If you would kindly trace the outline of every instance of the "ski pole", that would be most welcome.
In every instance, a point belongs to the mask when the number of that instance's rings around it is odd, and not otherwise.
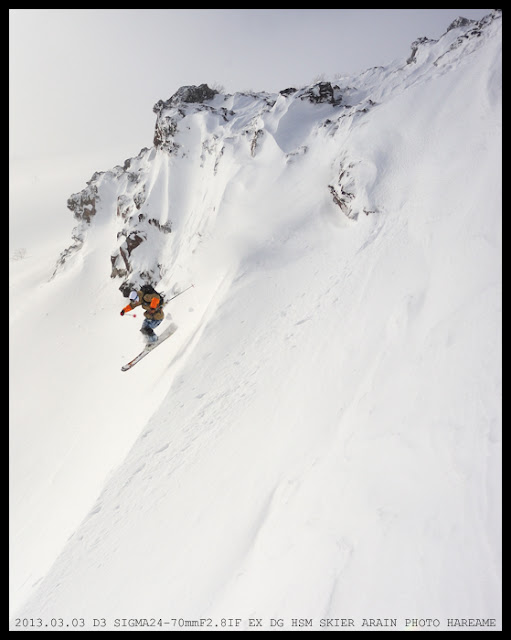
[[[194,287],[194,284],[191,284],[191,285],[182,291],[176,294],[172,297],[170,298],[164,303],[165,305],[172,300],[188,290],[193,287]]]

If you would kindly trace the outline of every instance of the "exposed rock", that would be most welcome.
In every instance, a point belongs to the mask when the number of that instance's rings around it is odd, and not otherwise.
[[[158,230],[163,232],[164,233],[171,233],[172,229],[172,226],[170,222],[169,222],[162,224],[154,218],[150,218],[148,221],[149,224],[156,227]]]
[[[346,166],[341,166],[341,168],[337,182],[337,186],[327,185],[335,203],[349,219],[355,220],[358,218],[359,210],[354,210],[351,204],[356,195],[356,183],[355,178],[351,170],[356,166],[352,163],[350,163]]]
[[[139,231],[131,231],[126,237],[126,238],[115,253],[111,255],[111,264],[112,268],[111,275],[112,278],[119,277],[125,277],[133,271],[130,259],[132,252],[147,238],[146,234],[142,233]],[[124,235],[121,231],[117,237],[121,237]]]
[[[209,88],[207,84],[202,84],[198,86],[193,85],[180,87],[167,101],[160,100],[154,105],[153,110],[155,113],[160,114],[163,109],[174,107],[182,103],[203,103],[215,97],[218,93],[216,90]]]
[[[410,64],[415,64],[417,61],[417,53],[420,46],[430,43],[434,43],[438,41],[425,37],[421,37],[414,41],[411,46],[412,52],[410,56],[405,63]]]
[[[328,103],[337,106],[342,102],[342,97],[340,88],[336,85],[333,85],[329,82],[320,82],[300,92],[300,99],[305,100],[306,99],[315,104],[322,103]]]
[[[264,131],[261,129],[257,129],[254,133],[251,143],[251,156],[254,157],[258,143],[258,139],[262,137],[264,135]]]
[[[349,218],[355,220],[357,219],[358,215],[357,213],[352,211],[349,205],[350,200],[353,198],[352,194],[348,194],[341,192],[339,193],[336,188],[332,185],[328,185],[329,190],[332,195],[334,201],[336,205],[340,207],[341,211]]]
[[[77,230],[81,227],[79,225],[73,232],[72,237],[73,241],[71,245],[63,251],[61,253],[58,259],[53,273],[51,279],[54,277],[63,266],[68,259],[70,257],[78,251],[80,250],[83,245],[84,241],[83,235],[79,234]]]
[[[171,141],[177,130],[178,117],[168,115],[163,117],[159,112],[155,127],[155,132],[153,140],[153,143],[156,148],[165,148],[165,144],[167,146],[166,150],[170,153],[179,148],[179,145]]]
[[[475,21],[460,16],[460,17],[456,18],[448,27],[446,32],[448,32],[453,29],[470,25],[471,24],[475,23]]]
[[[179,89],[166,101],[160,100],[154,105],[153,110],[157,115],[153,143],[156,148],[164,149],[170,154],[176,152],[180,147],[173,139],[178,130],[178,124],[187,114],[187,110],[185,105],[195,104],[200,109],[213,109],[208,105],[203,104],[216,96],[219,93],[215,90],[210,88],[205,83],[198,86],[184,86]],[[218,112],[227,122],[229,113],[225,108],[220,108]]]
[[[122,265],[122,257],[120,253],[116,253],[111,256],[111,264],[112,268],[111,273],[111,278],[119,277],[124,278],[128,275],[128,270],[125,265],[126,264]]]
[[[140,245],[146,238],[145,234],[141,234],[136,231],[129,233],[126,239],[125,244],[126,249],[128,257],[130,256],[134,249]],[[124,249],[121,247],[121,251]]]
[[[117,199],[117,216],[122,217],[125,221],[129,218],[132,212],[132,206],[133,202],[132,198],[124,194],[120,194]]]
[[[138,211],[146,200],[145,188],[145,185],[143,185],[141,190],[134,194],[133,199],[133,201],[137,209]]]
[[[98,193],[96,185],[91,181],[85,189],[78,193],[73,194],[67,201],[67,206],[73,213],[75,218],[79,220],[84,220],[90,224],[91,219],[96,213],[96,200]]]

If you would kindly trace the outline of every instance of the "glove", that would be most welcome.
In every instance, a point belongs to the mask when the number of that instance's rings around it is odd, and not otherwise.
[[[125,313],[124,308],[123,310],[121,310],[120,314],[122,317]]]

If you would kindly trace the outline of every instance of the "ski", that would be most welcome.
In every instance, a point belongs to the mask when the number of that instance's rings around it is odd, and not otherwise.
[[[159,345],[172,335],[176,331],[178,327],[172,322],[162,333],[159,337],[157,342],[147,345],[140,354],[139,354],[128,363],[121,367],[121,371],[126,371],[130,369],[141,360],[155,349]]]

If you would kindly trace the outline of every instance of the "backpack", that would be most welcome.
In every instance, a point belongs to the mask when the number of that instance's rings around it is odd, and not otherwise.
[[[142,292],[142,304],[149,306],[154,310],[160,309],[164,303],[164,296],[156,291],[151,284],[145,284],[140,287],[140,291]],[[146,302],[145,297],[148,294],[159,298],[159,302],[155,308],[150,302]]]

